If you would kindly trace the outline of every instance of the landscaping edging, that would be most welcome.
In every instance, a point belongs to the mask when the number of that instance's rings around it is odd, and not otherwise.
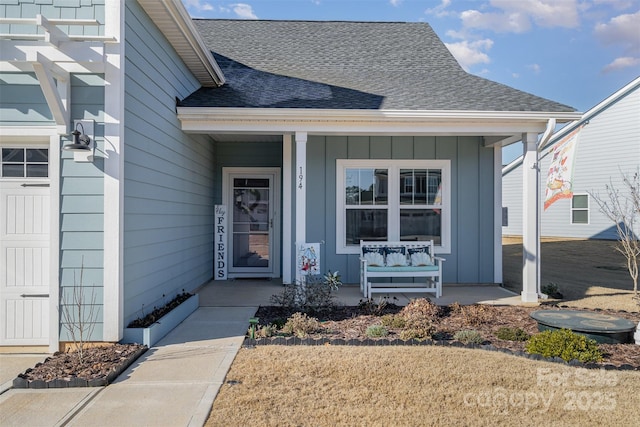
[[[29,381],[20,375],[14,379],[12,387],[18,389],[24,389],[28,388],[35,389],[58,388],[87,387],[98,387],[105,386],[111,383],[133,363],[137,359],[148,350],[148,347],[142,347],[133,353],[114,370],[105,377],[87,380],[82,378],[72,377],[68,379],[55,379],[50,381],[36,380]]]
[[[123,338],[119,343],[139,343],[151,347],[166,335],[196,310],[199,306],[199,298],[198,294],[194,294],[150,326],[146,328],[125,328]]]
[[[277,345],[292,346],[296,345],[315,346],[337,345],[346,346],[437,346],[476,349],[488,351],[494,351],[525,358],[563,364],[569,366],[579,367],[590,369],[623,370],[640,370],[640,366],[634,366],[629,364],[625,364],[618,366],[611,364],[584,363],[574,359],[568,362],[558,357],[547,358],[537,354],[530,354],[523,351],[515,351],[505,348],[497,347],[491,344],[465,344],[459,341],[432,340],[428,339],[424,340],[418,340],[414,339],[405,341],[400,339],[352,339],[348,340],[340,339],[318,338],[304,338],[279,336],[277,337],[261,338],[253,339],[246,337],[243,343],[243,347],[248,348],[254,347],[258,345]]]

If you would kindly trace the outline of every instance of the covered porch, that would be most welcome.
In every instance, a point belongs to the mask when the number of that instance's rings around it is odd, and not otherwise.
[[[200,307],[253,307],[274,305],[270,300],[271,296],[282,292],[283,286],[281,279],[237,279],[224,281],[211,281],[196,290],[199,295]],[[446,284],[443,288],[443,297],[434,299],[432,295],[421,293],[395,293],[390,295],[389,302],[402,306],[406,305],[410,300],[427,296],[435,303],[439,305],[448,305],[457,302],[463,305],[474,304],[478,303],[496,305],[523,305],[520,295],[495,284]],[[337,304],[349,306],[356,306],[364,299],[358,285],[342,285],[335,294]],[[385,298],[384,294],[374,296],[374,301]]]

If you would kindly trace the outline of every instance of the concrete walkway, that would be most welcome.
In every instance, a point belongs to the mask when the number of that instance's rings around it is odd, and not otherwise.
[[[258,309],[254,307],[201,307],[141,357],[112,384],[106,387],[35,390],[27,389],[12,389],[0,395],[0,426],[11,426],[201,426],[205,423],[216,395],[243,341],[249,319]]]
[[[248,319],[253,316],[260,305],[270,305],[270,296],[281,292],[283,288],[279,281],[238,281],[212,282],[199,289],[200,307],[182,323],[142,356],[113,383],[107,387],[33,390],[29,389],[12,389],[0,394],[0,426],[120,426],[202,426],[206,421],[213,402],[242,343],[248,326]],[[442,298],[432,300],[439,304],[462,303],[517,304],[520,298],[500,287],[483,285],[451,286],[444,285]],[[16,375],[47,356],[0,355],[2,380],[6,387]],[[363,297],[356,286],[342,286],[336,295],[340,304],[357,305]],[[413,298],[424,296],[423,294],[398,294],[394,304],[405,305]]]

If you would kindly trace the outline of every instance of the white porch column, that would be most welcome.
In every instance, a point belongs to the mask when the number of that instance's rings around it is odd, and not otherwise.
[[[524,133],[523,138],[523,162],[522,166],[523,176],[523,287],[521,298],[523,302],[537,302],[540,277],[538,268],[540,261],[539,240],[540,236],[539,221],[539,173],[537,143],[537,133]]]
[[[105,8],[105,34],[116,38],[118,42],[105,44],[105,92],[104,157],[104,303],[103,341],[117,342],[123,337],[124,321],[124,276],[123,272],[124,260],[123,256],[124,248],[124,196],[123,185],[124,159],[123,155],[124,139],[124,45],[121,31],[124,31],[124,22],[125,8],[123,2],[107,2]]]
[[[292,192],[292,135],[288,134],[284,134],[282,147],[283,153],[283,173],[282,171],[283,195],[282,199],[283,207],[283,233],[282,237],[283,241],[282,254],[283,263],[282,278],[283,284],[291,284],[293,271],[292,264],[293,257],[291,244],[292,240],[293,223],[292,218],[292,200],[293,196]]]
[[[297,249],[299,245],[306,242],[306,154],[307,132],[295,132],[296,150],[296,165],[295,174],[296,196],[295,235],[296,249],[295,254],[297,263]],[[297,264],[295,265],[296,273],[296,281],[300,280]]]

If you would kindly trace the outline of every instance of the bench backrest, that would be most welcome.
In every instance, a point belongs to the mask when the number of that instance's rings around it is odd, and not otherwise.
[[[405,254],[409,259],[409,249],[414,248],[428,248],[428,253],[431,259],[430,263],[433,264],[434,258],[434,247],[433,240],[425,241],[368,241],[360,240],[360,257],[363,257],[364,248],[385,248],[387,247],[392,248],[405,247]]]

